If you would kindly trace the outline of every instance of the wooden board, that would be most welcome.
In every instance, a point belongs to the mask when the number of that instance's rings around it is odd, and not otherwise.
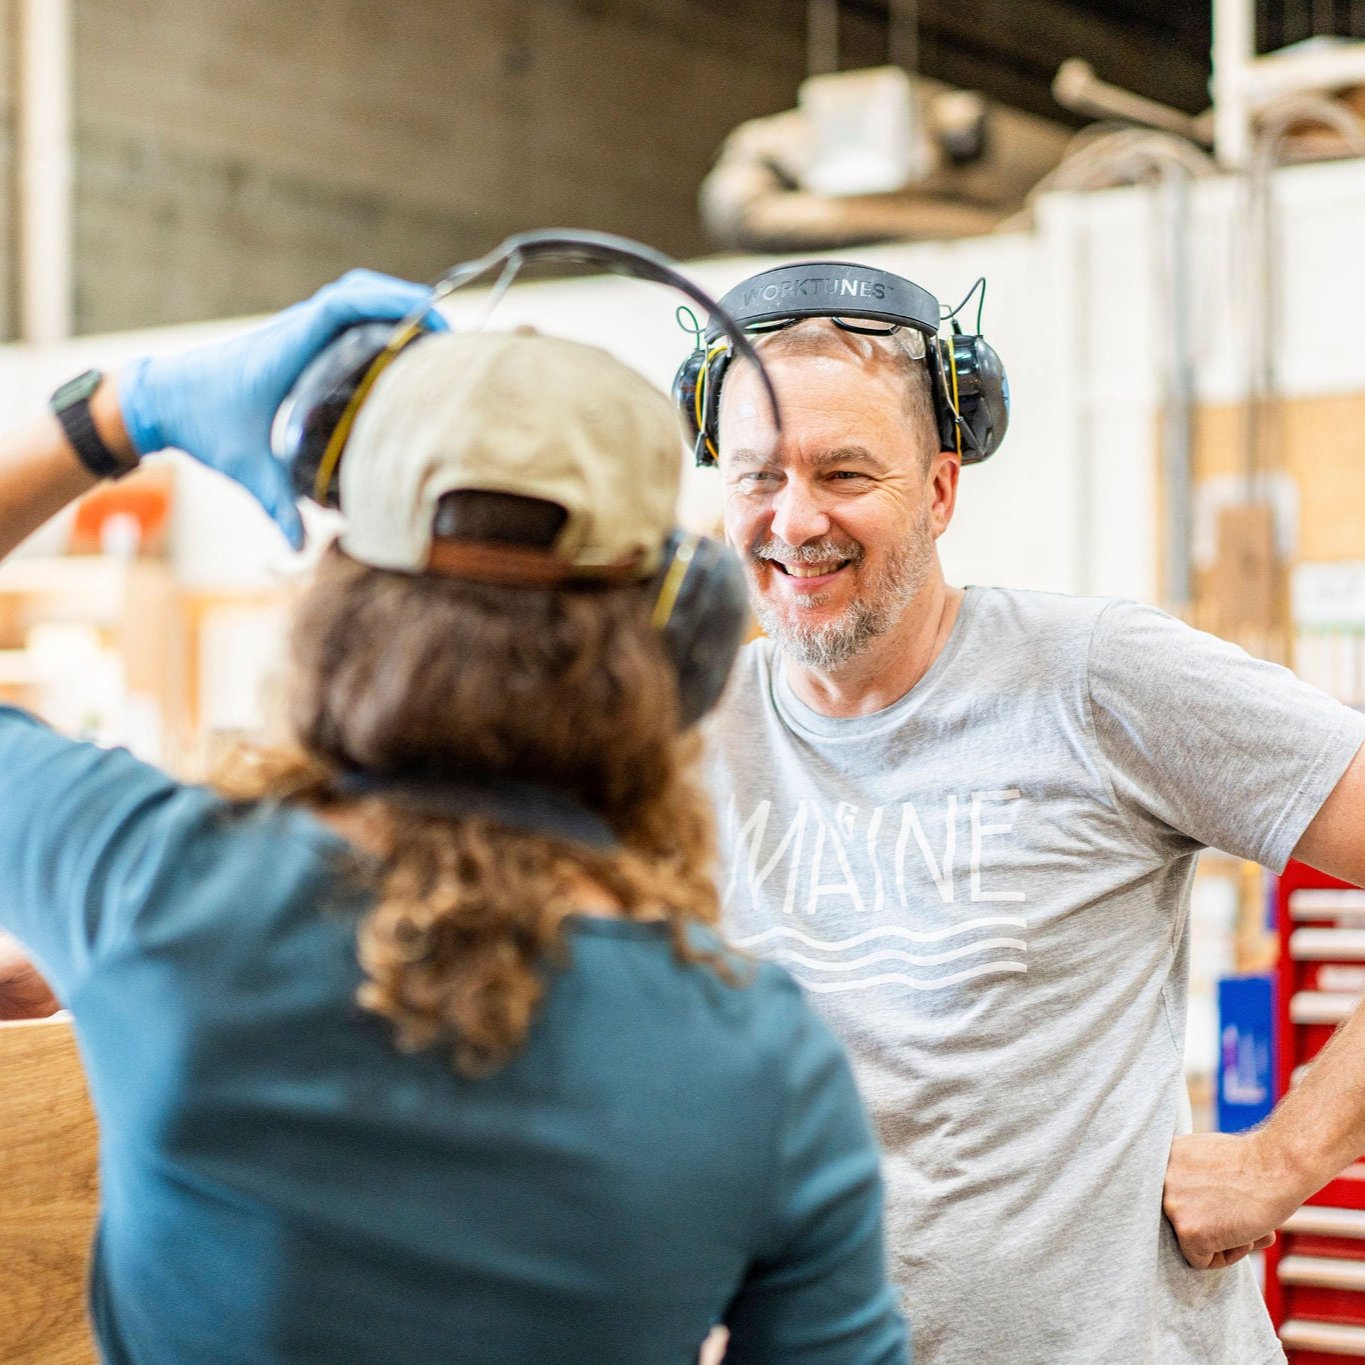
[[[1272,426],[1261,446],[1275,467],[1290,475],[1298,486],[1300,505],[1296,559],[1308,561],[1365,559],[1365,393],[1286,399],[1269,405],[1264,420]],[[1236,474],[1243,470],[1245,408],[1241,405],[1202,405],[1195,412],[1195,484],[1210,476]]]
[[[93,1365],[95,1358],[86,1311],[86,1284],[90,1246],[97,1206],[97,1131],[68,1017],[51,1019],[0,1024],[0,1102],[3,1106],[3,1128],[0,1132],[0,1360],[7,1365]]]

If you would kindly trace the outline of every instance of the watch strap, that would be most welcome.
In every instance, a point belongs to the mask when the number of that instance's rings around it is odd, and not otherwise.
[[[98,478],[117,479],[135,469],[140,461],[135,454],[131,460],[123,459],[112,450],[98,433],[90,408],[90,396],[102,376],[90,372],[88,376],[90,383],[80,386],[88,390],[73,399],[61,401],[69,385],[63,385],[53,396],[51,408],[61,425],[69,443],[82,464]]]

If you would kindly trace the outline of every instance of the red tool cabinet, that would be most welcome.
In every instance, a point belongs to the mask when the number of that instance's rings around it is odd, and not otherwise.
[[[1275,1246],[1266,1253],[1266,1299],[1292,1365],[1341,1365],[1346,1358],[1365,1360],[1365,1162],[1358,1162],[1316,1195],[1288,1220]],[[1275,996],[1276,1095],[1284,1094],[1365,992],[1365,892],[1292,862],[1276,886],[1276,910],[1280,947]]]

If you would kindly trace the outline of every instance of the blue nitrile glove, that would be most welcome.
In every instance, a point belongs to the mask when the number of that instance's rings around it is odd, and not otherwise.
[[[303,368],[326,343],[350,324],[370,320],[402,319],[430,293],[425,287],[367,270],[354,270],[257,328],[237,337],[163,357],[143,357],[123,368],[117,381],[123,419],[132,442],[142,455],[174,446],[234,480],[254,496],[297,550],[303,543],[302,525],[288,474],[270,452],[269,436],[274,414]],[[432,329],[447,330],[445,320],[433,311],[425,320]]]

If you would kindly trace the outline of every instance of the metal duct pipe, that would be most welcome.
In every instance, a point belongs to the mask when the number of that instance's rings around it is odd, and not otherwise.
[[[1090,65],[1081,59],[1069,59],[1059,67],[1051,87],[1054,97],[1061,105],[1085,116],[1101,119],[1117,119],[1170,132],[1207,146],[1213,142],[1212,117],[1205,115],[1195,117],[1099,79]]]

